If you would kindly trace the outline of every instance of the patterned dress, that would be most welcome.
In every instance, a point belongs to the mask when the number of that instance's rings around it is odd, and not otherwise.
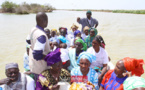
[[[49,87],[50,89],[53,85],[57,84],[58,81],[59,81],[68,82],[70,83],[70,74],[67,70],[63,69],[61,69],[61,72],[59,78],[57,82],[55,79],[54,79],[50,72],[50,69],[44,71],[39,75],[36,85],[36,90],[49,90]]]
[[[122,78],[120,78],[116,77],[116,75],[114,71],[115,70],[111,70],[107,72],[103,78],[101,85],[104,89],[105,90],[123,90],[123,82],[126,80],[127,76],[126,76]]]
[[[94,69],[90,68],[89,69],[89,73],[88,71],[87,78],[88,80],[86,81],[89,81],[94,85],[96,90],[99,90],[98,81],[98,74]],[[71,72],[71,76],[83,76],[82,72],[80,71],[80,67],[75,67],[77,68],[73,68]]]

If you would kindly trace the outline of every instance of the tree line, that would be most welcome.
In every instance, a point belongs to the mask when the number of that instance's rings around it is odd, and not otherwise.
[[[24,2],[21,4],[17,4],[12,2],[6,1],[2,3],[1,8],[1,12],[4,13],[9,13],[24,14],[34,13],[41,12],[52,12],[55,8],[50,5],[51,4],[42,5],[35,3],[29,4],[25,2]]]

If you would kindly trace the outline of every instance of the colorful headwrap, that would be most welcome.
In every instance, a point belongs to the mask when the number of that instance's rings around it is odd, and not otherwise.
[[[123,85],[123,89],[126,90],[131,90],[136,88],[143,87],[145,88],[145,79],[140,77],[134,76],[133,77],[129,77],[124,81]]]
[[[82,52],[79,56],[77,60],[77,64],[81,63],[80,62],[80,59],[84,58],[88,59],[90,63],[91,63],[96,60],[96,56],[93,55],[93,54],[86,52]]]
[[[131,72],[133,76],[135,74],[137,76],[141,76],[144,72],[143,66],[144,62],[144,60],[142,59],[138,59],[126,57],[126,58],[123,59],[124,63],[124,65],[127,71]]]
[[[89,30],[89,34],[91,30],[95,31],[95,37],[98,33],[98,32],[96,28],[90,28]]]
[[[75,38],[77,34],[82,32],[78,31],[80,30],[76,30],[75,32],[74,30],[74,36]]]
[[[63,36],[59,36],[58,39],[63,43],[69,43],[69,41]]]
[[[59,30],[63,30],[62,29],[66,30],[66,35],[67,33],[67,28],[63,27],[60,27]]]
[[[91,29],[87,26],[85,26],[83,30],[83,31]]]
[[[5,68],[6,70],[12,68],[18,68],[18,64],[16,63],[10,63],[6,64]]]
[[[79,39],[76,40],[75,43],[79,42],[83,45],[83,49],[82,50],[86,51],[87,49],[87,45],[83,40],[79,38]]]
[[[55,31],[57,34],[57,29],[53,29],[50,31]]]
[[[78,29],[79,27],[77,25],[73,24],[71,27],[71,29],[74,28]]]
[[[50,66],[60,61],[61,61],[60,54],[61,56],[60,48],[58,48],[48,54],[44,59],[47,63],[47,66]]]

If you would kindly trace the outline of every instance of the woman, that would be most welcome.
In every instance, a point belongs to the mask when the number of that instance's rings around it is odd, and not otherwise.
[[[46,61],[48,66],[51,66],[51,68],[44,71],[39,75],[36,85],[36,90],[59,90],[59,85],[56,84],[60,81],[64,81],[64,80],[68,82],[70,82],[70,75],[68,71],[64,69],[62,69],[62,62],[60,56],[61,52],[60,54],[60,50],[58,47],[56,50],[50,53],[45,57],[45,61]]]
[[[59,42],[59,41],[56,34],[57,34],[57,30],[56,29],[52,29],[51,32],[51,38],[49,40],[52,42],[57,41],[58,44]]]
[[[78,67],[78,64],[76,62],[77,58],[81,52],[86,51],[87,47],[86,43],[81,39],[79,37],[75,42],[75,48],[70,48],[69,50],[69,54],[71,65],[69,66],[69,70],[72,70],[72,68],[77,67]]]
[[[89,29],[91,29],[87,26],[85,26],[83,30],[84,34],[83,32],[82,37],[84,40],[88,37],[89,33]]]
[[[73,24],[71,27],[71,28],[73,32],[77,30],[78,30],[79,27],[77,25]]]
[[[88,47],[91,47],[92,46],[92,42],[95,37],[96,36],[98,32],[96,28],[90,28],[89,31],[89,35],[86,39],[85,42],[86,42]]]
[[[108,59],[108,55],[105,49],[101,47],[101,43],[99,38],[98,35],[97,35],[92,42],[92,47],[88,48],[87,52],[91,53],[96,56],[97,59],[91,64],[91,68],[95,69],[97,72],[100,72],[99,79],[99,83],[101,83],[101,80],[105,73],[106,73],[107,69],[107,65],[109,61]]]
[[[99,89],[98,84],[98,75],[96,71],[94,69],[90,68],[91,63],[95,60],[96,60],[96,57],[95,56],[91,54],[86,52],[82,52],[79,56],[77,62],[80,66],[78,67],[73,68],[71,72],[71,78],[76,78],[74,82],[82,82],[87,83],[85,82],[89,81],[94,85],[96,90],[98,90]],[[85,77],[85,81],[84,79]]]
[[[132,75],[140,76],[144,73],[143,66],[144,62],[143,59],[136,59],[127,57],[123,59],[118,61],[114,70],[111,70],[107,72],[103,78],[103,81],[102,82],[99,90],[123,90],[123,83],[127,78],[126,73],[127,71],[132,73]]]

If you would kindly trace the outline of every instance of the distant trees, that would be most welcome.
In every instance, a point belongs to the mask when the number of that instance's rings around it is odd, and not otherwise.
[[[2,5],[2,12],[15,13],[19,14],[23,14],[36,13],[41,11],[42,12],[52,12],[55,8],[48,4],[44,5],[37,4],[35,3],[31,4],[27,4],[26,2],[21,3],[23,4],[18,5],[12,2],[6,1],[3,3],[2,3],[1,7]]]

